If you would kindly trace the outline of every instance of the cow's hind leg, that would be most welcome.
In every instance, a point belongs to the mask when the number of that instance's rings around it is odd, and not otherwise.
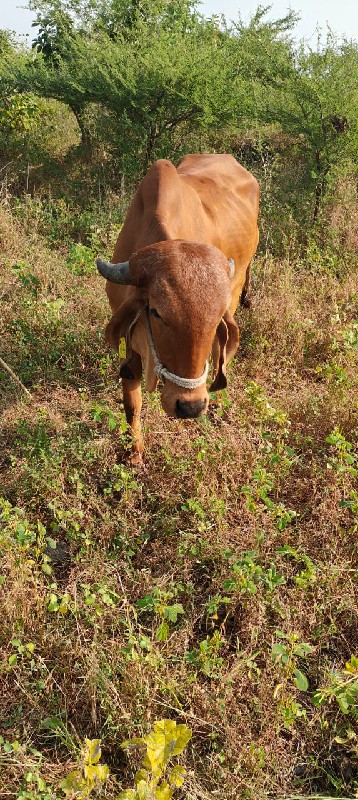
[[[251,278],[250,273],[251,261],[247,268],[246,272],[245,281],[241,294],[240,301],[240,305],[246,308],[250,308],[251,306],[250,292]]]

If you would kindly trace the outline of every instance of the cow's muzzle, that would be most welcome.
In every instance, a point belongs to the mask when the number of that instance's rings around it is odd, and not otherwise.
[[[177,417],[182,419],[186,419],[191,418],[193,419],[198,417],[206,410],[207,404],[206,400],[186,401],[182,401],[178,399],[175,405],[175,412]]]

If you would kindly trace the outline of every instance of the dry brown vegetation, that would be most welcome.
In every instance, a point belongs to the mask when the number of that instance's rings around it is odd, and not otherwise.
[[[356,546],[358,503],[354,449],[357,427],[356,411],[357,285],[353,253],[336,250],[334,256],[308,250],[305,260],[258,257],[254,267],[253,310],[240,312],[241,347],[229,373],[229,389],[214,402],[207,417],[193,424],[166,419],[156,395],[145,398],[143,418],[146,441],[146,468],[136,473],[126,461],[127,438],[115,357],[106,350],[102,332],[108,313],[101,279],[67,252],[51,249],[28,218],[19,223],[5,206],[1,213],[1,353],[32,395],[30,400],[4,371],[0,373],[2,502],[0,592],[2,609],[0,727],[1,797],[40,799],[63,797],[59,784],[76,762],[83,737],[100,738],[111,775],[100,796],[113,800],[122,787],[133,785],[132,765],[120,748],[122,739],[145,732],[155,719],[170,718],[187,724],[194,734],[186,752],[187,780],[181,796],[191,800],[282,797],[300,795],[354,796],[357,741],[354,725],[354,675],[357,670]]]

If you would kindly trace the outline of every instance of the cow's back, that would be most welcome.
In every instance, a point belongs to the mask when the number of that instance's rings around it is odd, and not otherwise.
[[[185,155],[178,166],[178,173],[185,184],[195,190],[200,198],[210,224],[210,243],[220,248],[229,258],[233,258],[238,265],[243,261],[247,264],[253,253],[247,258],[248,251],[257,249],[257,220],[259,204],[259,188],[256,179],[230,155],[226,154]]]
[[[237,191],[246,183],[252,183],[253,177],[231,154],[190,154],[183,157],[178,164],[177,171],[182,177],[192,178],[213,180],[215,184],[225,189],[232,189],[235,184]]]
[[[182,239],[209,243],[219,248],[227,257],[235,261],[236,271],[233,283],[233,309],[237,304],[245,278],[246,269],[257,247],[258,237],[257,221],[259,200],[259,189],[256,179],[229,154],[198,154],[185,156],[176,168],[169,160],[163,159],[153,164],[139,186],[128,212],[114,252],[113,262],[124,261],[142,247],[156,242],[173,239]],[[107,291],[112,307],[122,301],[126,293],[119,287],[108,287]]]

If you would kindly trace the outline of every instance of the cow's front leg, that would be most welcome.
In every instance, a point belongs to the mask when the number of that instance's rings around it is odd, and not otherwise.
[[[132,438],[132,447],[131,462],[134,464],[140,464],[142,461],[142,456],[144,448],[143,439],[141,429],[141,421],[140,417],[141,413],[142,401],[141,382],[137,379],[128,379],[122,378],[123,390],[123,400],[125,413],[127,422],[130,427]]]

